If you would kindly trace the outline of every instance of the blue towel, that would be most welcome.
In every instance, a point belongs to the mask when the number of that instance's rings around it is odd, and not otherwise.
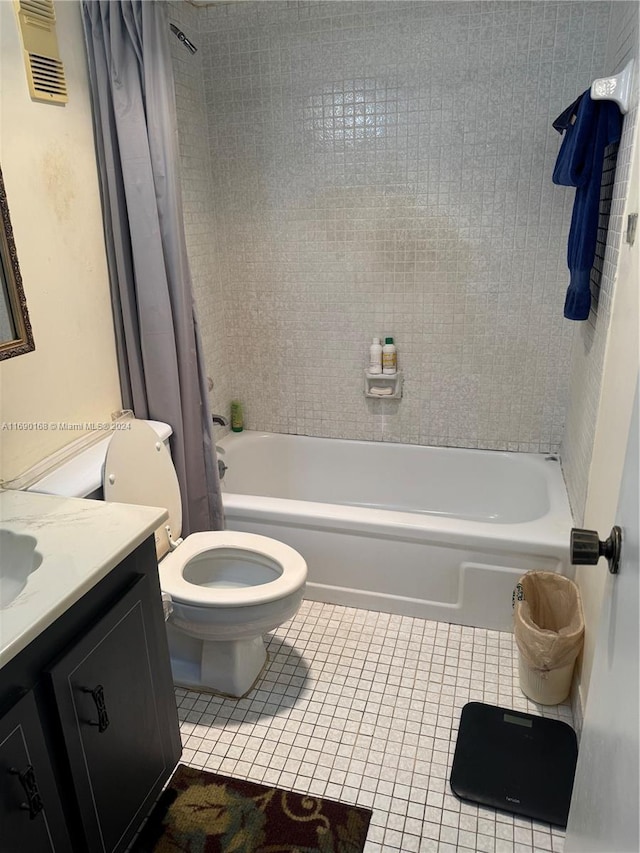
[[[554,169],[553,180],[555,184],[576,187],[576,191],[568,244],[567,261],[570,273],[570,283],[565,300],[564,317],[573,320],[583,320],[588,319],[591,301],[590,284],[590,275],[595,255],[598,229],[600,190],[605,147],[620,140],[622,127],[622,117],[616,104],[610,101],[592,100],[588,89],[557,118],[553,125],[564,137]]]

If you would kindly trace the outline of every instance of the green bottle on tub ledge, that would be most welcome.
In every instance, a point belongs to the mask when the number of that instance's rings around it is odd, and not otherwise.
[[[231,430],[234,432],[242,432],[244,428],[243,408],[241,402],[238,400],[232,400],[230,406],[230,416]]]

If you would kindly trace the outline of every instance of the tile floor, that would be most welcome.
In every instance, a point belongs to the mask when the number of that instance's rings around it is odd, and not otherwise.
[[[296,617],[269,637],[270,663],[257,687],[243,700],[233,700],[177,688],[184,749],[183,762],[196,767],[365,806],[374,810],[364,853],[388,851],[455,853],[533,853],[537,851],[563,851],[564,833],[558,829],[459,802],[450,792],[448,782],[460,710],[467,701],[477,700],[537,714],[542,709],[527,700],[518,688],[517,659],[512,634],[485,630],[305,601]],[[572,722],[570,705],[544,709],[544,714]]]

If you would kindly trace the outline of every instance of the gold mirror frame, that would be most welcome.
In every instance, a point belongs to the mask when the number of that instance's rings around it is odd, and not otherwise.
[[[6,290],[6,299],[11,311],[11,318],[16,335],[12,340],[0,341],[0,360],[9,358],[33,351],[35,347],[17,255],[10,218],[8,205],[1,168],[0,169],[0,213],[2,224],[0,231],[0,271],[3,279],[0,283]]]

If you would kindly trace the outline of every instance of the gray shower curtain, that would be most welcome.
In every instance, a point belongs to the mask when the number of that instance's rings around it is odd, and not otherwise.
[[[96,145],[123,404],[139,417],[165,421],[173,427],[172,453],[182,492],[184,534],[207,529],[223,529],[224,523],[217,468],[215,463],[205,374],[186,249],[178,169],[177,125],[171,60],[167,38],[168,26],[163,3],[144,0],[81,0],[88,59]]]

